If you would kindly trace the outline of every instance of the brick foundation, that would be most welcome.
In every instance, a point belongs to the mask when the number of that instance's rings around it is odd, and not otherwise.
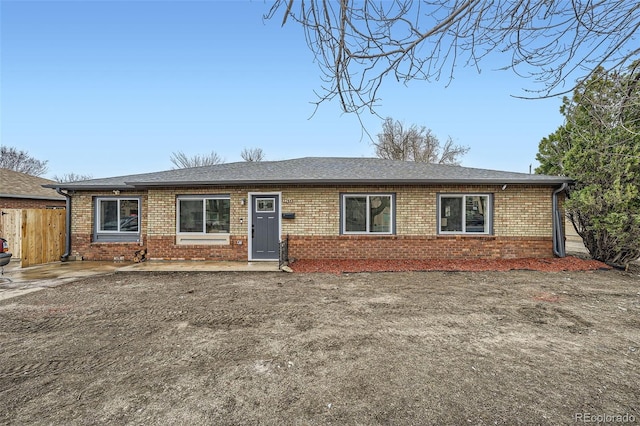
[[[114,260],[114,258],[123,256],[125,261],[132,261],[135,252],[143,247],[137,242],[127,242],[91,243],[91,235],[83,235],[73,234],[71,242],[71,256],[80,257],[85,260],[99,261]]]
[[[72,255],[81,257],[85,260],[96,260],[108,261],[121,256],[127,261],[131,261],[136,251],[146,246],[147,252],[147,259],[156,260],[216,260],[239,261],[247,261],[247,242],[245,236],[236,237],[232,236],[229,244],[221,245],[175,245],[175,237],[162,237],[154,236],[145,238],[142,245],[136,242],[119,243],[115,242],[92,243],[90,235],[80,235],[74,234],[72,238]],[[242,241],[242,244],[237,244],[237,241]]]
[[[289,258],[306,259],[474,259],[483,258],[487,259],[537,257],[544,258],[553,257],[552,239],[544,237],[450,236],[388,236],[382,237],[358,236],[311,237],[289,236]]]
[[[245,236],[231,236],[229,244],[219,245],[175,245],[175,237],[158,236],[148,237],[148,258],[160,260],[206,260],[245,261],[248,259],[247,254],[247,241]],[[236,242],[241,240],[242,244]]]
[[[410,236],[356,236],[316,237],[289,236],[289,257],[297,259],[473,259],[522,258],[529,257],[546,258],[553,257],[552,239],[544,237],[450,236],[430,236],[426,237]],[[207,260],[246,261],[248,246],[246,236],[232,236],[228,245],[176,245],[173,237],[147,237],[144,246],[148,251],[147,258],[154,260]],[[131,260],[135,252],[142,247],[139,243],[91,243],[89,235],[82,237],[75,235],[72,241],[72,253],[86,260],[112,260],[123,255],[125,260]]]

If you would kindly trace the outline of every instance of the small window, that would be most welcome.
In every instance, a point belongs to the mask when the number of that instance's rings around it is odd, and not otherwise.
[[[209,234],[230,233],[230,201],[229,196],[182,196],[178,198],[178,233]]]
[[[255,207],[255,211],[261,213],[271,213],[275,212],[275,198],[256,198],[255,201],[256,205]]]
[[[394,221],[393,194],[343,194],[342,205],[342,230],[344,234],[392,234],[394,230],[393,225]]]
[[[441,194],[439,197],[439,217],[438,219],[439,233],[444,234],[489,234],[491,211],[489,195],[469,195]]]

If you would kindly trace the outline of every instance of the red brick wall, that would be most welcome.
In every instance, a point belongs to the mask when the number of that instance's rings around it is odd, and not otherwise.
[[[553,257],[552,242],[551,237],[509,237],[487,236],[428,236],[424,237],[412,236],[355,236],[311,237],[289,236],[289,257],[300,259],[447,259],[497,258]]]
[[[125,243],[121,242],[95,243],[91,243],[91,235],[87,234],[81,234],[73,233],[71,241],[71,254],[75,256],[81,256],[85,260],[114,260],[115,257],[123,256],[124,260],[131,261],[136,251],[144,247],[136,242],[129,242]]]
[[[0,198],[0,208],[13,209],[24,209],[39,208],[62,207],[66,207],[66,201],[64,200],[57,201],[51,200],[25,199],[21,198]]]
[[[72,241],[72,253],[79,255],[85,260],[96,260],[111,261],[118,257],[123,256],[125,261],[132,261],[135,252],[143,248],[147,248],[147,259],[152,260],[231,260],[236,261],[247,260],[247,242],[245,236],[231,236],[230,244],[218,245],[175,245],[175,237],[164,237],[152,236],[146,237],[142,246],[136,242],[110,242],[92,243],[90,234],[73,234]],[[237,244],[237,241],[242,241],[242,244]]]
[[[297,259],[415,259],[511,258],[534,257],[546,258],[553,257],[551,238],[543,237],[453,236],[420,237],[410,236],[355,236],[313,237],[289,236],[289,257]],[[148,237],[145,246],[148,252],[147,258],[153,260],[214,260],[247,261],[247,240],[245,236],[232,236],[228,245],[176,245],[174,237]],[[142,248],[139,243],[90,243],[90,235],[80,236],[75,233],[72,242],[73,252],[82,253],[85,260],[111,260],[122,255],[126,261],[131,261],[136,251]],[[237,244],[238,240],[242,241],[241,245]]]
[[[150,236],[148,239],[148,258],[152,259],[165,260],[229,260],[234,261],[247,260],[247,241],[246,236],[230,236],[230,243],[219,245],[175,245],[175,237],[159,236]],[[236,242],[241,240],[242,244]]]

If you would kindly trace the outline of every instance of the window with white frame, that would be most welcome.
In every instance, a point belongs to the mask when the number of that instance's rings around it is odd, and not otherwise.
[[[190,196],[179,196],[177,203],[177,214],[178,218],[177,229],[178,233],[201,234],[203,235],[210,234],[230,233],[230,197],[227,195],[204,195]]]
[[[392,234],[394,231],[394,198],[393,194],[342,194],[342,207],[341,211],[342,229],[342,234]]]
[[[127,233],[138,234],[140,227],[140,219],[139,215],[140,207],[140,200],[137,198],[123,198],[109,197],[107,198],[97,198],[96,203],[96,211],[97,215],[96,222],[96,230],[100,233]]]
[[[440,234],[489,234],[491,221],[491,197],[487,194],[439,194],[439,205],[438,228]]]

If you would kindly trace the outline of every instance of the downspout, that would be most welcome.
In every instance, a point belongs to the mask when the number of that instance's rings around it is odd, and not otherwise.
[[[558,194],[566,190],[568,186],[568,183],[563,183],[560,187],[553,192],[552,199],[553,221],[553,253],[558,257],[566,257],[565,242],[563,229],[563,221],[561,213],[558,208]]]
[[[68,261],[70,255],[71,249],[71,196],[67,193],[62,192],[61,188],[56,188],[56,192],[61,195],[65,196],[66,200],[66,214],[65,225],[66,229],[65,242],[65,253],[61,255],[60,261],[64,262]]]

